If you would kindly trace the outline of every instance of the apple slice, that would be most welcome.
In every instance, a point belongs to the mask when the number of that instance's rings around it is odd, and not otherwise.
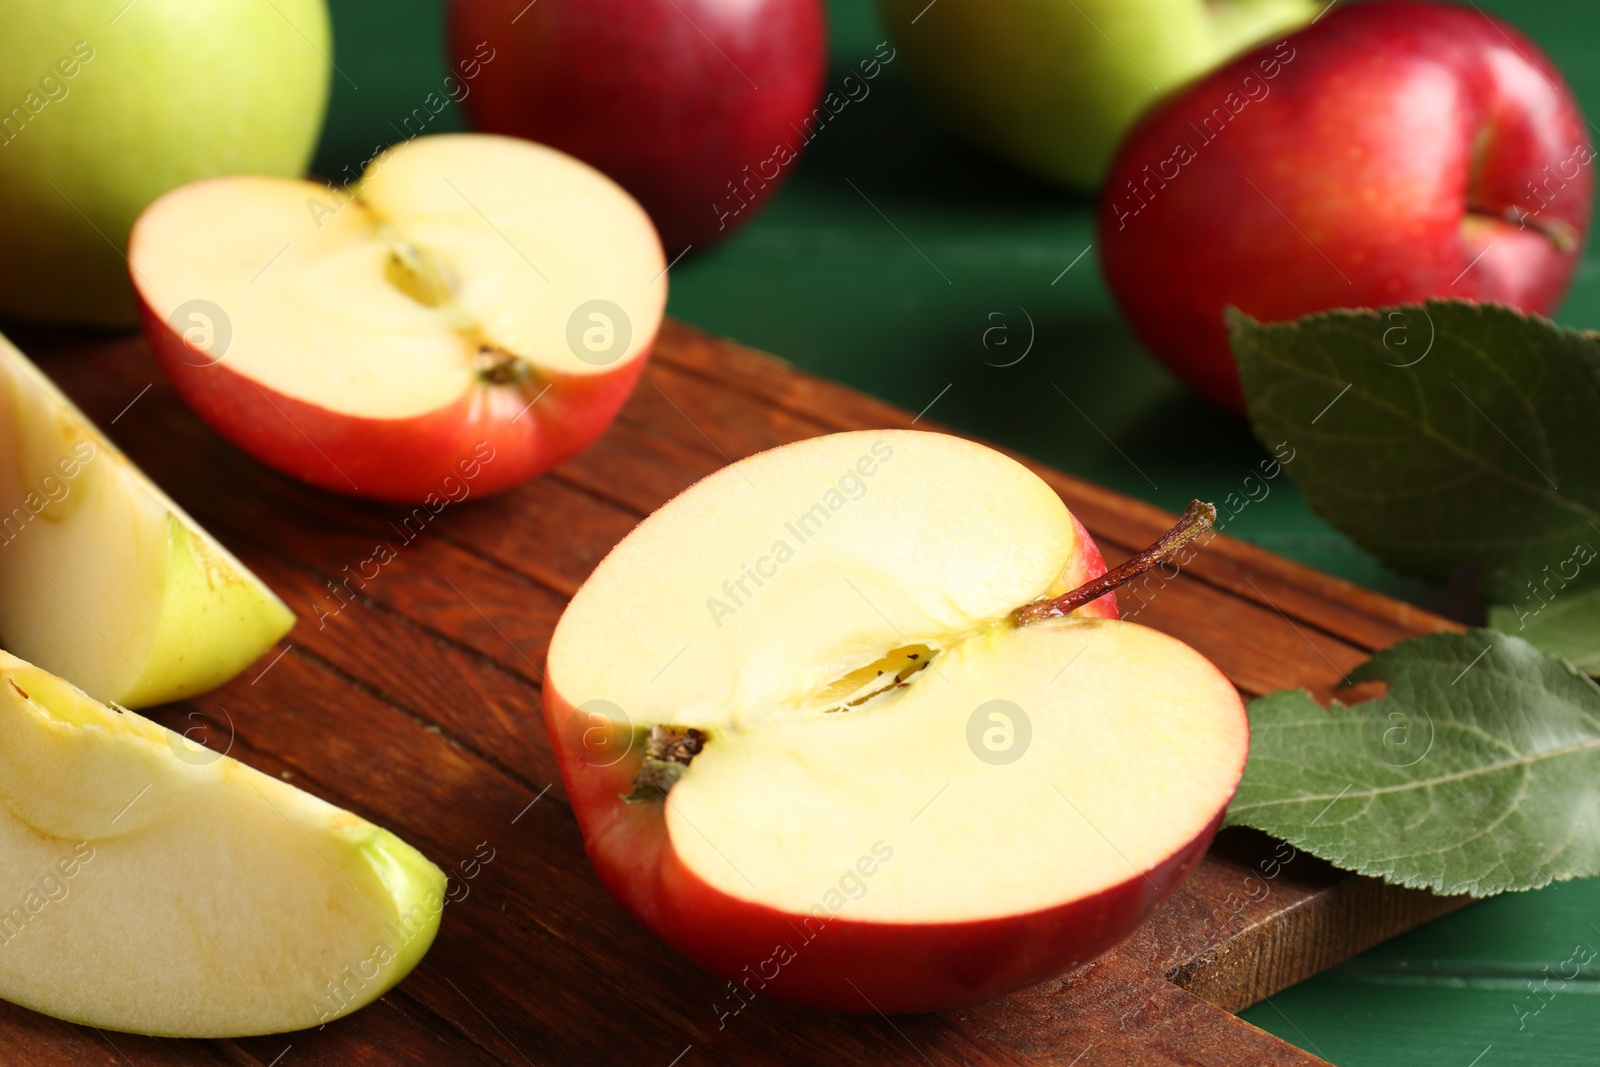
[[[54,385],[4,337],[0,336],[0,537],[0,642],[101,699],[134,708],[190,697],[224,683],[256,659],[290,629],[295,618],[287,606],[120,453]]]
[[[749,995],[778,996],[847,1011],[923,1011],[959,1005],[1035,983],[1094,957],[1130,933],[1201,858],[1242,775],[1249,730],[1238,692],[1209,662],[1174,638],[1116,618],[1112,586],[1174,553],[1210,522],[1197,508],[1159,544],[1108,575],[1095,544],[1042,480],[1000,453],[950,436],[889,430],[828,435],[759,454],[705,478],[644,521],[606,557],[570,603],[551,639],[545,719],[588,850],[604,885],[659,936],[731,984],[728,1012]]]
[[[108,1029],[181,1037],[243,1036],[312,1027],[366,1005],[407,975],[431,945],[444,906],[445,876],[434,864],[389,832],[130,712],[104,707],[62,680],[5,652],[0,655],[0,997],[46,1014]]]
[[[451,497],[464,479],[476,493],[502,489],[541,472],[590,444],[614,418],[641,372],[663,316],[667,268],[655,230],[639,205],[601,173],[553,149],[506,137],[443,134],[409,141],[373,159],[360,181],[345,192],[304,181],[258,177],[215,178],[180,187],[155,201],[133,226],[128,257],[148,339],[181,395],[223,436],[282,472],[334,491],[405,502]]]

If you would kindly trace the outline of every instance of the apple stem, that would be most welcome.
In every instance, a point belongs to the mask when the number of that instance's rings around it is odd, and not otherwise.
[[[1494,218],[1532,230],[1549,240],[1556,251],[1564,254],[1576,250],[1581,242],[1580,235],[1572,225],[1560,219],[1544,219],[1515,205],[1500,209],[1474,201],[1468,201],[1468,214]]]
[[[1013,621],[1020,626],[1044,619],[1065,616],[1175,556],[1178,552],[1212,527],[1218,514],[1214,505],[1194,499],[1176,524],[1164,533],[1152,544],[1121,564],[1071,591],[1054,599],[1037,601],[1016,609],[1012,614]]]

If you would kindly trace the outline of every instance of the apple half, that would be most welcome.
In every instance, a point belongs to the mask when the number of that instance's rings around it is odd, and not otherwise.
[[[410,502],[447,497],[463,478],[479,493],[500,490],[542,472],[591,443],[613,420],[641,372],[664,315],[667,266],[652,222],[631,196],[598,171],[553,149],[512,138],[463,134],[416,138],[377,156],[349,189],[269,177],[219,177],[186,185],[159,198],[141,215],[130,234],[129,261],[147,338],[181,396],[217,431],[265,464],[315,485],[342,493]]]
[[[545,721],[587,848],[602,882],[641,922],[729,985],[729,1012],[748,996],[776,996],[840,1010],[903,1012],[955,1007],[1039,982],[1093,958],[1127,936],[1202,858],[1240,779],[1248,745],[1248,725],[1239,693],[1213,665],[1178,640],[1116,617],[1113,583],[1092,540],[1046,483],[1015,461],[980,445],[934,433],[880,430],[822,436],[753,456],[707,477],[646,519],[605,558],[572,600],[551,639]]]
[[[314,1027],[370,1003],[411,971],[433,941],[444,905],[445,877],[435,865],[388,831],[127,711],[101,705],[64,681],[7,653],[0,653],[0,997],[45,1014],[106,1029],[179,1037],[234,1037]]]
[[[70,680],[98,699],[137,708],[190,697],[224,683],[259,657],[294,625],[289,608],[112,445],[42,372],[4,337],[0,341],[0,644]]]

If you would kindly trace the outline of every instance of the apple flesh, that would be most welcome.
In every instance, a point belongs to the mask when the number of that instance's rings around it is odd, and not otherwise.
[[[68,678],[98,699],[136,708],[187,698],[222,684],[258,658],[291,628],[295,617],[287,606],[120,453],[22,353],[0,336],[0,643],[47,669]]]
[[[0,657],[0,997],[46,1014],[105,1029],[178,1037],[233,1037],[314,1027],[370,1003],[406,975],[431,946],[443,907],[444,873],[393,834],[127,711],[103,706],[59,678],[4,652]]]
[[[1306,24],[1321,8],[1320,0],[937,0],[879,0],[879,9],[914,83],[944,120],[960,134],[1032,175],[1077,189],[1097,189],[1123,135],[1153,100],[1261,41],[1280,37]]]
[[[358,184],[342,194],[308,182],[256,177],[217,178],[176,189],[151,205],[134,226],[129,255],[148,340],[181,396],[222,435],[276,469],[332,491],[412,503],[447,499],[465,481],[478,493],[500,490],[542,472],[590,444],[615,417],[641,372],[664,314],[666,263],[650,220],[624,191],[590,167],[549,148],[508,138],[467,134],[417,138],[377,157]]]
[[[1066,616],[1019,624],[1015,609],[1060,596],[1105,572],[1098,550],[1056,495],[1025,467],[987,448],[947,436],[913,431],[865,431],[812,439],[748,458],[701,481],[640,524],[597,568],[562,615],[550,647],[544,714],[570,799],[600,880],[642,923],[730,985],[729,1011],[748,995],[774,996],[842,1010],[900,1012],[954,1007],[1036,983],[1089,960],[1127,936],[1201,859],[1241,775],[1249,736],[1240,696],[1214,667],[1178,640],[1115,618],[1115,599],[1098,598]]]
[[[1242,413],[1243,403],[1222,317],[1229,305],[1265,321],[1283,321],[1332,308],[1394,305],[1438,297],[1497,302],[1541,314],[1553,313],[1574,277],[1589,224],[1594,184],[1590,128],[1554,66],[1517,31],[1476,9],[1449,4],[1379,0],[1341,6],[1287,41],[1243,57],[1154,109],[1128,138],[1113,166],[1101,201],[1098,244],[1107,283],[1139,336],[1189,386],[1212,402]]]
[[[305,172],[321,127],[329,89],[330,26],[324,0],[275,0],[268,4],[193,4],[186,0],[87,0],[48,4],[0,0],[0,316],[97,325],[133,325],[136,314],[123,254],[134,217],[156,196],[186,182],[218,174],[243,173],[298,176]]]
[[[710,245],[753,216],[784,180],[812,127],[827,60],[826,20],[821,0],[547,0],[531,6],[522,0],[452,0],[449,11],[450,54],[479,71],[461,102],[472,128],[530,138],[561,149],[601,169],[629,190],[647,208],[671,254]],[[493,59],[477,67],[481,44],[492,50]]]

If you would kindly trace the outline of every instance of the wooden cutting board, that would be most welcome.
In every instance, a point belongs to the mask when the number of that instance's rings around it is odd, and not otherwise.
[[[539,688],[547,641],[566,601],[606,552],[642,517],[703,475],[760,449],[833,430],[910,425],[907,413],[752,351],[669,322],[644,380],[619,421],[590,452],[499,498],[468,500],[406,524],[407,508],[347,500],[290,483],[224,444],[179,403],[139,340],[23,333],[15,338],[126,451],[280,593],[301,618],[282,645],[222,690],[152,717],[398,832],[453,875],[458,885],[432,952],[407,981],[365,1011],[315,1031],[236,1041],[186,1042],[104,1033],[0,1004],[0,1064],[217,1064],[626,1064],[638,1067],[876,1063],[959,1065],[1245,1065],[1322,1063],[1230,1014],[1339,961],[1464,903],[1347,876],[1256,833],[1227,831],[1189,882],[1129,942],[1079,972],[1025,992],[958,1012],[894,1018],[826,1013],[758,999],[726,1019],[725,986],[662,946],[614,904],[593,875],[543,734]],[[1138,619],[1182,638],[1217,663],[1247,696],[1302,684],[1322,696],[1373,649],[1454,624],[1221,535],[1178,579],[1152,590]],[[1035,466],[1095,536],[1112,565],[1152,540],[1175,516],[1069,476]]]

